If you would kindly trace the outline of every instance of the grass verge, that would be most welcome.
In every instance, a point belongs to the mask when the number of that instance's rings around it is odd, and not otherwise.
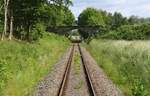
[[[88,45],[84,44],[84,45],[92,55],[98,63],[100,67],[101,67],[114,83],[118,85],[125,95],[126,96],[149,96],[150,94],[148,94],[150,91],[150,49],[150,41],[125,41],[99,40],[93,40],[90,45]]]
[[[49,33],[45,34],[43,38],[36,42],[32,44],[31,44],[24,42],[15,40],[9,41],[0,41],[0,96],[30,96],[34,88],[38,81],[52,69],[53,65],[57,60],[60,55],[65,51],[69,44],[68,40],[64,37],[59,36],[52,34],[47,34]]]

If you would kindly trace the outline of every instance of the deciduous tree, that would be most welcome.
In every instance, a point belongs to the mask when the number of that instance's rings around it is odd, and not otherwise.
[[[98,10],[94,8],[88,8],[86,9],[79,15],[78,20],[78,25],[81,26],[92,26],[90,27],[95,26],[105,26],[104,18],[103,17],[102,13]],[[83,29],[85,30],[80,30],[79,29],[80,33],[87,43],[89,43],[97,31],[98,30],[87,30]]]

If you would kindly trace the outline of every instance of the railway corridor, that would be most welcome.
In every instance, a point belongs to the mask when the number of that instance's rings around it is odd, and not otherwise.
[[[80,47],[81,46],[77,43],[73,43],[61,60],[57,63],[53,71],[47,76],[38,84],[33,96],[123,96],[123,95],[119,89],[114,85],[112,81],[108,79],[106,75],[102,70],[96,63],[95,61],[85,49]]]
[[[68,80],[66,84],[66,87],[65,87],[63,96],[90,96],[90,91],[89,93],[88,85],[86,79],[86,75],[85,75],[82,63],[81,57],[80,57],[81,55],[79,51],[78,45],[77,47],[75,44],[73,55],[74,53],[72,60],[71,66],[70,68],[70,72],[68,74]]]

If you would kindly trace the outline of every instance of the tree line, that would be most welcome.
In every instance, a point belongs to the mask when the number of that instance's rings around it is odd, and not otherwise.
[[[4,38],[11,40],[12,38],[13,37],[18,39],[25,40],[29,41],[36,40],[42,36],[42,32],[45,31],[45,30],[47,26],[55,26],[62,25],[66,26],[67,25],[71,25],[74,23],[75,19],[72,13],[69,9],[68,7],[73,4],[72,3],[71,0],[1,0],[0,3],[0,28],[1,40],[6,39]]]
[[[141,18],[137,16],[133,16],[127,17],[123,16],[121,13],[117,12],[112,13],[99,9],[91,8],[87,8],[79,15],[78,20],[78,25],[80,25],[84,26],[89,25],[93,26],[98,25],[103,26],[100,29],[96,30],[91,30],[87,31],[81,30],[80,31],[81,34],[88,43],[93,39],[91,38],[95,38],[112,39],[116,39],[133,40],[145,40],[150,39],[150,18]]]
[[[75,24],[75,21],[79,26],[100,26],[102,27],[96,30],[79,30],[80,34],[81,34],[85,41],[89,42],[94,38],[115,39],[136,40],[134,39],[142,40],[149,39],[150,35],[149,28],[150,30],[150,18],[140,18],[136,16],[125,17],[120,13],[119,12],[111,13],[100,9],[90,8],[84,9],[79,16],[77,22],[75,20],[75,18],[71,11],[68,7],[72,5],[72,4],[71,0],[19,0],[1,0],[0,3],[0,30],[1,40],[6,39],[7,39],[11,40],[13,37],[19,39],[29,41],[38,40],[42,35],[48,26],[70,26]]]

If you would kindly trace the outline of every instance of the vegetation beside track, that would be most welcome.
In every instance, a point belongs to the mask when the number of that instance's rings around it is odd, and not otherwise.
[[[44,37],[32,44],[25,42],[16,40],[8,41],[0,41],[0,87],[0,96],[30,96],[30,94],[34,89],[34,87],[39,80],[45,75],[49,72],[53,65],[61,54],[61,53],[65,51],[69,44],[68,40],[63,37],[52,34],[50,34],[46,33],[45,35],[44,33]]]
[[[80,65],[81,61],[80,62],[80,57],[79,52],[78,54],[75,50],[75,52],[74,55],[75,53],[74,58],[75,70],[75,74],[78,75],[80,74],[81,70],[80,66],[81,67]]]
[[[111,80],[119,86],[125,95],[126,96],[149,96],[148,92],[150,91],[150,75],[149,77],[150,71],[150,45],[150,41],[134,41],[108,40],[94,40],[88,45],[84,45],[96,60],[100,67],[104,69],[105,72]]]

